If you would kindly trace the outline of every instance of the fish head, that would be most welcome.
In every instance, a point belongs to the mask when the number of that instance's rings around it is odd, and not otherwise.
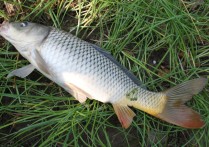
[[[50,31],[50,27],[49,27],[39,24],[28,22],[9,22],[5,21],[1,24],[0,25],[0,35],[10,42],[11,43],[19,50],[21,50],[22,47],[25,51],[25,49],[29,49],[35,46],[40,45],[43,41],[48,35]]]

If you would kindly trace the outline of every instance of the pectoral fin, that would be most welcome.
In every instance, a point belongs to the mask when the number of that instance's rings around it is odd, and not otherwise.
[[[18,76],[16,77],[24,78],[30,74],[35,68],[32,64],[30,64],[28,65],[23,67],[15,70],[8,74],[7,78],[9,78],[13,76]]]

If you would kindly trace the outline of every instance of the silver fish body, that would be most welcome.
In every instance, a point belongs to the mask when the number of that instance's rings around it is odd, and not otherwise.
[[[173,124],[188,128],[201,128],[204,124],[199,115],[199,114],[184,105],[185,102],[191,99],[193,95],[198,93],[203,89],[207,82],[207,78],[198,78],[185,82],[163,92],[152,92],[143,88],[139,80],[132,74],[118,63],[110,54],[99,47],[78,38],[69,33],[53,28],[34,23],[25,22],[21,23],[15,22],[11,23],[5,22],[0,27],[0,35],[2,36],[14,45],[17,49],[31,64],[11,72],[7,77],[16,76],[23,78],[30,74],[35,68],[70,93],[81,103],[85,102],[87,98],[94,99],[105,103],[110,102],[113,106],[114,110],[117,115],[119,120],[124,128],[129,128],[135,114],[128,106],[132,106]]]
[[[50,78],[64,88],[66,89],[70,88],[66,84],[72,85],[78,88],[83,90],[84,93],[88,94],[88,97],[94,99],[98,100],[102,102],[107,102],[114,103],[122,99],[132,90],[136,88],[144,94],[145,90],[139,87],[140,83],[130,72],[118,64],[116,60],[112,58],[112,56],[98,47],[94,45],[84,41],[70,34],[56,29],[52,29],[46,39],[41,45],[39,50],[41,55],[45,61],[48,66],[49,73],[51,74]]]

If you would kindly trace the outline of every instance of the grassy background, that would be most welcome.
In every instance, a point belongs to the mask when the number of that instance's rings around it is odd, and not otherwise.
[[[209,71],[209,0],[195,0],[169,0],[165,1],[161,0],[136,0],[132,1],[124,0],[80,0],[76,1],[70,0],[48,0],[27,1],[13,0],[15,1],[0,0],[0,18],[1,22],[5,19],[12,21],[31,21],[53,26],[69,31],[83,39],[98,45],[109,51],[118,61],[129,69],[146,85],[149,90],[156,91],[161,91],[184,81],[201,76],[207,76]],[[126,130],[121,127],[111,105],[88,100],[84,105],[79,104],[77,101],[61,88],[47,79],[42,75],[36,71],[24,79],[16,78],[6,79],[7,74],[13,70],[28,64],[28,62],[6,41],[1,36],[0,41],[0,144],[11,146],[27,146],[31,145],[48,146],[160,146],[209,146],[208,135],[209,137],[209,95],[208,86],[199,94],[194,96],[193,100],[187,103],[191,107],[201,114],[206,124],[204,128],[195,130],[184,129],[161,121],[138,110],[134,110],[137,115],[131,127]]]

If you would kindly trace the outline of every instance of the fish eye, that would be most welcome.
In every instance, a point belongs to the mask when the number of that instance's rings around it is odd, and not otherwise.
[[[28,22],[22,22],[20,25],[20,27],[26,27],[28,24]]]

